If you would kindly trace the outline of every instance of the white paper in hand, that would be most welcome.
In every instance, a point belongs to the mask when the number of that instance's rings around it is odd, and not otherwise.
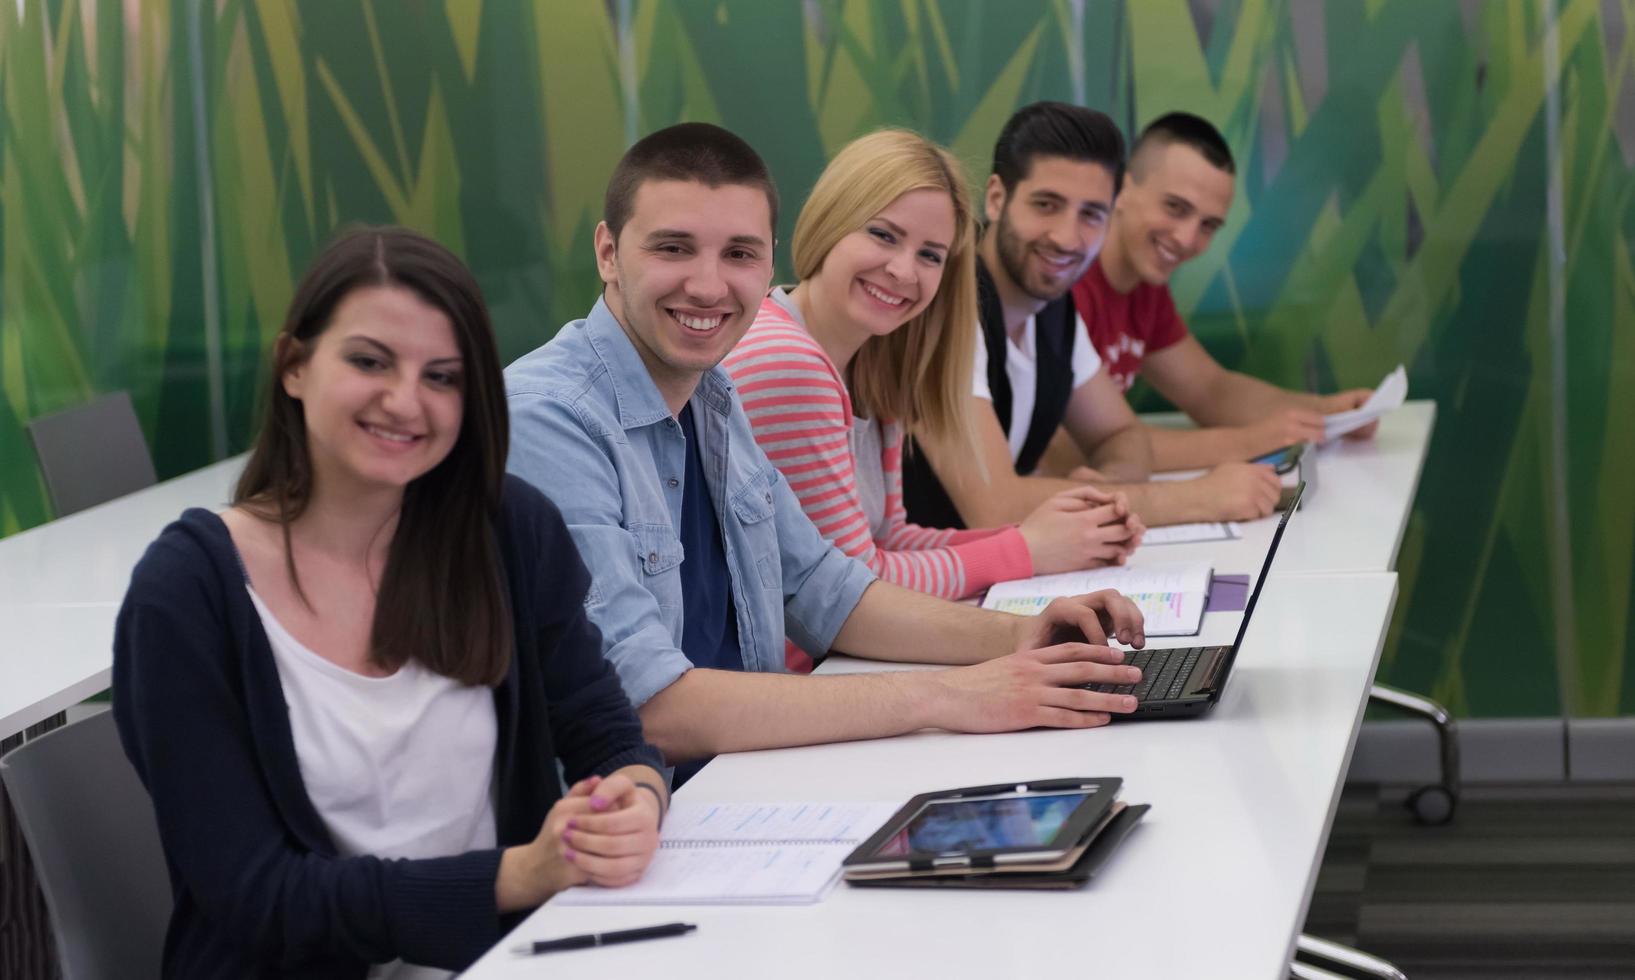
[[[1407,399],[1408,385],[1405,367],[1399,364],[1397,368],[1386,376],[1361,408],[1325,415],[1325,441],[1332,440],[1361,427],[1400,407]]]

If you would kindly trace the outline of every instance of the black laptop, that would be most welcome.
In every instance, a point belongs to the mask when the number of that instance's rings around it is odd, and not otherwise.
[[[1285,510],[1274,533],[1259,576],[1249,597],[1236,639],[1231,646],[1217,646],[1131,650],[1124,663],[1142,668],[1142,681],[1133,685],[1098,684],[1089,686],[1091,690],[1136,696],[1139,704],[1133,713],[1110,715],[1114,721],[1143,719],[1189,717],[1203,714],[1219,701],[1258,600],[1266,581],[1288,521],[1298,507],[1306,484],[1302,482],[1293,489],[1293,498]]]

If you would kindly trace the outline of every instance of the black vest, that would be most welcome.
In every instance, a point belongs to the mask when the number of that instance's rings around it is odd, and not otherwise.
[[[1037,465],[1066,412],[1073,388],[1072,359],[1077,330],[1074,306],[1070,293],[1046,305],[1035,316],[1036,395],[1028,432],[1015,465],[1017,474],[1029,474]],[[1013,396],[1007,370],[1007,338],[1002,306],[993,280],[980,259],[977,263],[978,294],[982,333],[988,356],[987,370],[993,409],[1007,437],[1011,431]],[[903,460],[904,502],[909,522],[933,528],[965,528],[963,521],[920,448],[910,438]]]

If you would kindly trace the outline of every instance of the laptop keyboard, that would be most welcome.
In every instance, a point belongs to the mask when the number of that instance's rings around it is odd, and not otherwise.
[[[1116,685],[1105,683],[1088,685],[1089,690],[1106,693],[1133,694],[1139,702],[1151,700],[1171,700],[1179,698],[1198,662],[1210,648],[1205,647],[1132,650],[1126,654],[1125,663],[1140,668],[1143,676],[1138,684]]]

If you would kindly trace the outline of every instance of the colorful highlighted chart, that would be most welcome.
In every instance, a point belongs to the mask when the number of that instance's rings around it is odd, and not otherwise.
[[[1037,615],[1055,598],[1111,589],[1119,591],[1137,605],[1144,617],[1146,636],[1194,636],[1199,630],[1212,576],[1212,566],[1207,563],[1192,562],[1145,565],[1139,568],[1117,567],[1041,576],[995,584],[984,599],[982,607],[1023,615]]]

